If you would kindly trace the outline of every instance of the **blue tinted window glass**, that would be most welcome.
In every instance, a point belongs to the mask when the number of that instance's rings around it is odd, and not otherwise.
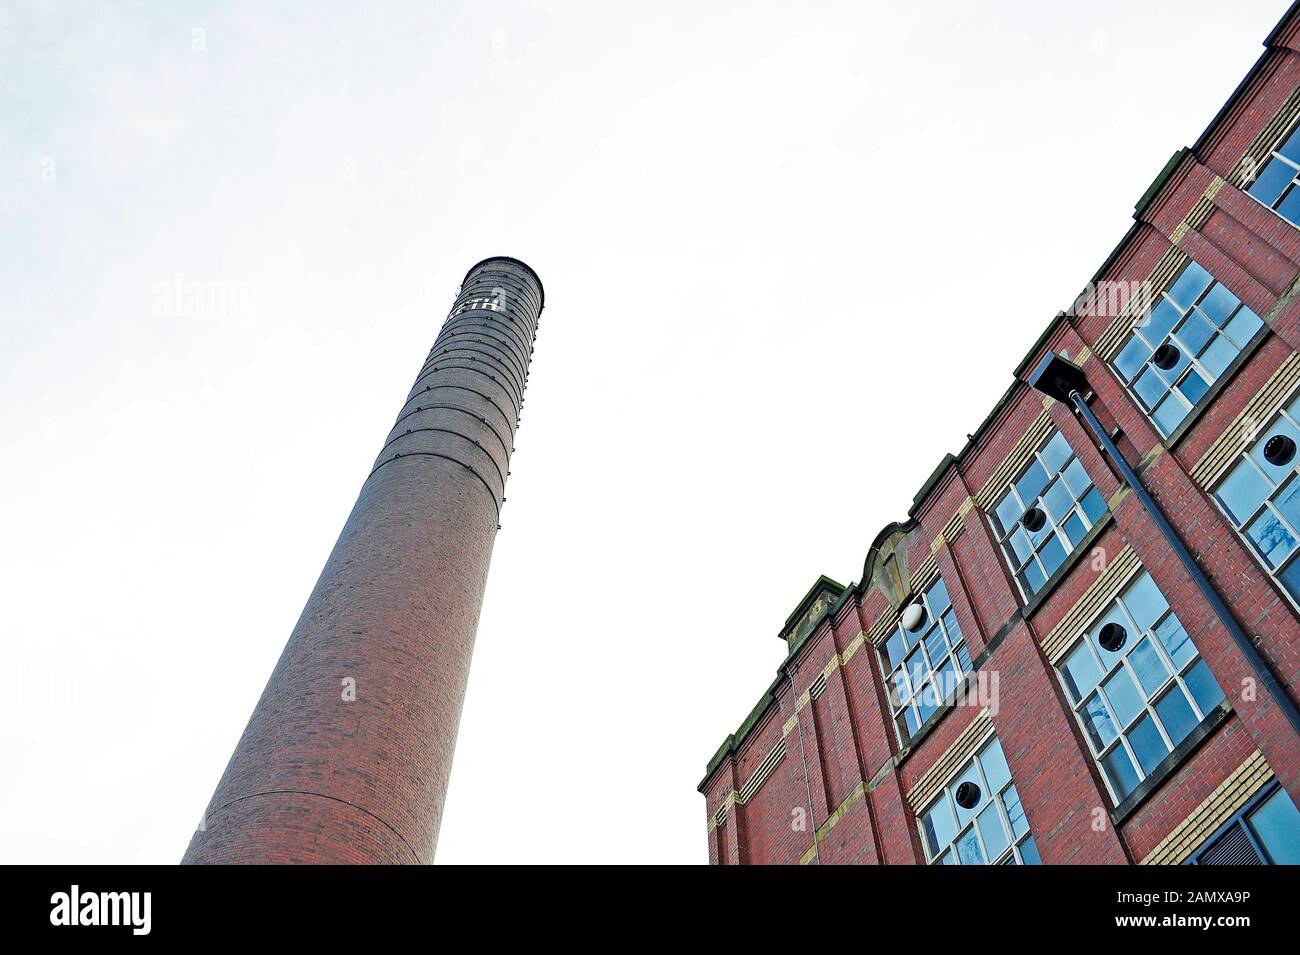
[[[1190,410],[1187,402],[1180,397],[1170,394],[1151,413],[1152,419],[1162,434],[1169,435],[1186,417]]]
[[[1007,493],[995,508],[995,515],[1000,526],[1000,533],[1004,535],[1016,524],[1022,514],[1022,508],[1012,493]]]
[[[1166,391],[1167,385],[1156,368],[1152,366],[1148,366],[1147,370],[1140,375],[1134,385],[1134,390],[1142,401],[1145,407],[1149,409],[1155,406]]]
[[[1137,774],[1130,759],[1122,746],[1117,746],[1111,752],[1101,759],[1102,767],[1116,794],[1116,799],[1121,800],[1136,787],[1138,780]]]
[[[1105,502],[1094,488],[1088,492],[1084,497],[1082,502],[1083,510],[1088,517],[1091,523],[1095,524],[1107,510]]]
[[[1221,283],[1215,283],[1209,292],[1199,304],[1201,310],[1216,326],[1221,326],[1225,323],[1239,303],[1239,299],[1234,295]]]
[[[1251,827],[1269,855],[1273,864],[1284,865],[1300,864],[1300,815],[1286,791],[1280,787],[1274,794],[1266,799],[1249,817]]]
[[[1043,496],[1042,504],[1049,517],[1055,522],[1060,522],[1073,506],[1075,500],[1073,495],[1063,480],[1058,479],[1048,489]]]
[[[1021,499],[1027,506],[1036,499],[1047,483],[1048,476],[1039,461],[1034,461],[1016,483],[1016,489]]]
[[[1065,533],[1070,540],[1071,550],[1080,544],[1086,534],[1086,528],[1083,522],[1077,514],[1072,514],[1064,521],[1063,528]]]
[[[1016,561],[1016,567],[1020,566],[1030,555],[1033,549],[1029,541],[1028,534],[1022,529],[1017,529],[1010,538],[1010,542]]]
[[[1014,786],[1008,788],[1002,797],[1012,831],[1016,837],[1023,835],[1028,829],[1028,823],[1024,813],[1023,807]]]
[[[972,827],[957,840],[956,849],[962,864],[969,865],[982,865],[985,861]]]
[[[918,695],[917,704],[919,719],[922,726],[936,711],[940,701],[937,697],[937,693],[932,685],[926,685]]]
[[[988,784],[993,792],[1000,791],[1005,784],[1010,781],[1011,775],[999,742],[995,739],[984,751],[979,758]]]
[[[887,640],[886,647],[886,651],[890,669],[896,668],[901,661],[906,648],[902,633],[901,628],[896,628]]]
[[[1185,310],[1193,305],[1210,282],[1211,278],[1208,272],[1193,260],[1189,262],[1167,293],[1168,297]]]
[[[1117,356],[1114,363],[1126,382],[1130,382],[1135,374],[1150,357],[1152,352],[1151,347],[1138,337],[1134,335]]]
[[[948,592],[942,578],[938,578],[927,592],[926,598],[929,603],[931,611],[936,615],[941,615],[950,605],[950,600]]]
[[[991,805],[978,816],[977,823],[989,860],[996,860],[1009,846],[1009,838],[999,810],[996,806]]]
[[[1196,371],[1189,371],[1187,375],[1178,386],[1188,405],[1194,406],[1207,392],[1209,385]]]
[[[1295,548],[1295,539],[1276,516],[1270,510],[1264,510],[1246,529],[1247,534],[1256,545],[1260,553],[1272,568],[1279,567]]]
[[[1138,692],[1136,686],[1126,670],[1121,668],[1103,683],[1104,694],[1121,725],[1127,725],[1142,708],[1144,699]]]
[[[1045,446],[1041,454],[1044,463],[1049,473],[1054,475],[1059,472],[1062,467],[1072,454],[1072,449],[1062,433],[1058,431]]]
[[[1292,527],[1300,528],[1300,479],[1293,478],[1278,494],[1275,499],[1275,505],[1285,519],[1291,523]]]
[[[900,704],[906,702],[911,699],[911,690],[905,669],[901,668],[894,672],[894,689],[897,700]]]
[[[1204,660],[1200,660],[1189,670],[1184,679],[1198,707],[1202,713],[1207,715],[1223,700],[1223,694],[1208,666]]]
[[[1261,328],[1263,323],[1259,316],[1249,309],[1241,308],[1225,328],[1225,332],[1239,348],[1243,348]]]
[[[1038,566],[1037,561],[1031,561],[1023,570],[1019,576],[1022,583],[1028,593],[1033,593],[1037,591],[1045,581],[1046,577]]]
[[[1095,750],[1100,751],[1111,741],[1116,738],[1118,732],[1099,694],[1094,693],[1085,703],[1081,711],[1085,730]]]
[[[1031,836],[1020,845],[1020,851],[1024,865],[1041,865],[1041,859],[1035,845],[1034,841]]]
[[[933,666],[937,666],[947,654],[947,645],[942,628],[937,626],[925,637],[925,648]]]
[[[1175,615],[1169,614],[1156,629],[1157,635],[1174,664],[1179,669],[1196,656],[1196,650],[1185,630]]]
[[[1257,509],[1271,489],[1268,483],[1248,461],[1241,461],[1233,470],[1217,491],[1216,496],[1239,526]]]
[[[1166,733],[1175,746],[1189,735],[1199,722],[1195,716],[1181,688],[1176,685],[1154,705]]]
[[[1130,653],[1129,660],[1146,695],[1150,697],[1168,678],[1170,671],[1155,648],[1150,638],[1146,638],[1137,643]]]
[[[1190,354],[1198,354],[1216,331],[1214,327],[1199,311],[1193,311],[1188,316],[1185,322],[1177,331],[1176,336]]]
[[[1146,775],[1153,772],[1170,750],[1164,741],[1150,716],[1144,716],[1127,735],[1133,750]]]
[[[1269,161],[1247,191],[1264,204],[1272,206],[1294,177],[1295,169],[1275,158]]]
[[[1295,162],[1300,163],[1300,128],[1297,128],[1276,151]]]
[[[1294,224],[1300,220],[1300,190],[1292,187],[1276,207],[1279,214]]]
[[[1139,326],[1142,337],[1154,347],[1162,341],[1181,317],[1183,312],[1171,302],[1163,298],[1150,312],[1145,322]]]
[[[1066,552],[1057,537],[1053,536],[1044,545],[1039,554],[1045,573],[1049,576],[1055,572],[1065,560]]]
[[[952,816],[946,797],[937,801],[933,807],[923,815],[921,829],[932,854],[938,852],[950,843],[955,832],[955,827]]]
[[[1149,572],[1143,571],[1125,592],[1122,599],[1130,614],[1141,631],[1148,630],[1168,607],[1168,602],[1155,583]]]
[[[1280,581],[1293,596],[1300,600],[1300,560],[1293,560],[1281,573],[1279,576]]]
[[[916,733],[921,724],[919,719],[913,708],[909,707],[904,712],[904,721],[906,729],[905,737],[909,738]]]
[[[1226,369],[1239,352],[1239,348],[1225,336],[1219,334],[1200,357],[1201,363],[1212,376],[1217,379]]]
[[[1091,482],[1081,462],[1076,459],[1065,469],[1065,478],[1069,487],[1075,496],[1080,496],[1091,486]]]

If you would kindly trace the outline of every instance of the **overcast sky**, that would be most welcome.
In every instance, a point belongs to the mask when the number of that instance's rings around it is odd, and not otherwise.
[[[520,257],[539,271],[548,293],[487,593],[438,851],[438,862],[706,861],[705,807],[695,789],[709,757],[767,687],[784,652],[776,631],[818,574],[856,581],[870,541],[989,411],[1037,334],[1079,291],[1129,226],[1132,206],[1175,149],[1193,142],[1254,61],[1283,1],[903,3],[15,3],[3,0],[0,16],[0,610],[5,712],[0,723],[0,862],[174,862],[180,857],[468,266],[493,253]],[[187,302],[170,291],[196,282],[204,298]]]

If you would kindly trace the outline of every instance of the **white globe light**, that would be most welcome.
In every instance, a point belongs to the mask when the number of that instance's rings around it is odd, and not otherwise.
[[[923,605],[919,602],[914,602],[903,611],[901,621],[903,627],[909,631],[915,631],[921,626],[925,616],[925,611]]]

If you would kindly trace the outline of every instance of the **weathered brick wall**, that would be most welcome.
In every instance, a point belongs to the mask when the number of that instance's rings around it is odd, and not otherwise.
[[[433,857],[476,629],[542,297],[541,284],[530,268],[514,260],[494,257],[470,269],[454,307],[414,384],[237,747],[184,858],[185,862],[429,863]]]
[[[1022,385],[974,439],[932,482],[904,525],[882,536],[882,549],[893,548],[906,575],[932,560],[944,580],[979,675],[998,679],[997,709],[990,713],[1044,863],[1139,863],[1257,749],[1296,802],[1300,799],[1300,741],[1167,543],[1072,412]],[[1300,345],[1300,231],[1242,191],[1242,157],[1261,146],[1300,95],[1300,17],[1292,10],[1270,38],[1268,54],[1238,97],[1191,151],[1185,151],[1138,212],[1135,227],[1095,280],[1143,283],[1178,249],[1206,268],[1269,324],[1269,332],[1171,438],[1162,438],[1104,360],[1116,340],[1113,313],[1060,317],[1022,367],[1022,378],[1048,350],[1067,354],[1082,364],[1095,395],[1092,406],[1216,588],[1293,697],[1300,672],[1300,616],[1214,503],[1197,466]],[[978,706],[954,706],[908,746],[901,745],[890,721],[878,651],[860,635],[884,636],[906,599],[880,585],[879,566],[869,556],[863,581],[785,666],[794,683],[777,688],[773,728],[795,717],[803,731],[808,778],[795,746],[771,779],[734,810],[756,851],[746,860],[716,850],[711,833],[711,861],[913,863],[925,860],[908,794],[977,718]],[[1041,642],[1071,613],[1114,556],[1130,548],[1164,593],[1226,693],[1224,712],[1206,721],[1206,735],[1133,806],[1114,806]],[[1050,590],[1026,602],[1012,582],[978,499],[1046,409],[1112,507],[1103,529]],[[748,776],[730,765],[752,766],[774,743],[770,728],[746,737],[701,786],[711,812]],[[823,836],[790,831],[791,809],[808,804],[809,790]],[[824,689],[814,700],[809,690],[830,665]]]

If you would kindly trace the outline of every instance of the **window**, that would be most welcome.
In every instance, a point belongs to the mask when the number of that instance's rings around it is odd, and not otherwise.
[[[1294,600],[1300,603],[1300,559],[1296,558],[1297,542],[1300,538],[1300,479],[1297,475],[1296,445],[1300,443],[1300,397],[1296,397],[1271,423],[1218,485],[1214,496],[1234,525],[1247,539],[1261,562]]]
[[[1058,430],[1048,439],[994,507],[994,524],[1006,559],[1027,598],[1037,592],[1082,541],[1084,537],[1106,511],[1106,505],[1063,435]]]
[[[1213,835],[1193,854],[1187,863],[1200,865],[1255,864],[1291,865],[1300,864],[1300,815],[1286,791],[1275,783],[1267,787]]]
[[[1018,864],[1041,864],[1019,797],[998,740],[994,737],[945,785],[943,790],[918,817],[927,860],[933,864],[949,865]]]
[[[1297,128],[1271,155],[1247,190],[1248,194],[1294,225],[1300,224],[1300,189],[1295,181],[1300,173],[1300,128]]]
[[[1058,671],[1093,755],[1101,769],[1116,805],[1122,802],[1221,701],[1224,695],[1197,649],[1148,572],[1142,571],[1058,663]]]
[[[1185,418],[1262,326],[1262,320],[1196,262],[1189,261],[1141,322],[1131,332],[1111,364],[1158,429],[1166,438]]]
[[[934,713],[973,666],[945,586],[940,577],[919,599],[925,612],[915,630],[910,632],[900,624],[888,638],[881,652],[882,665],[886,672],[892,714],[902,743],[906,744]]]

